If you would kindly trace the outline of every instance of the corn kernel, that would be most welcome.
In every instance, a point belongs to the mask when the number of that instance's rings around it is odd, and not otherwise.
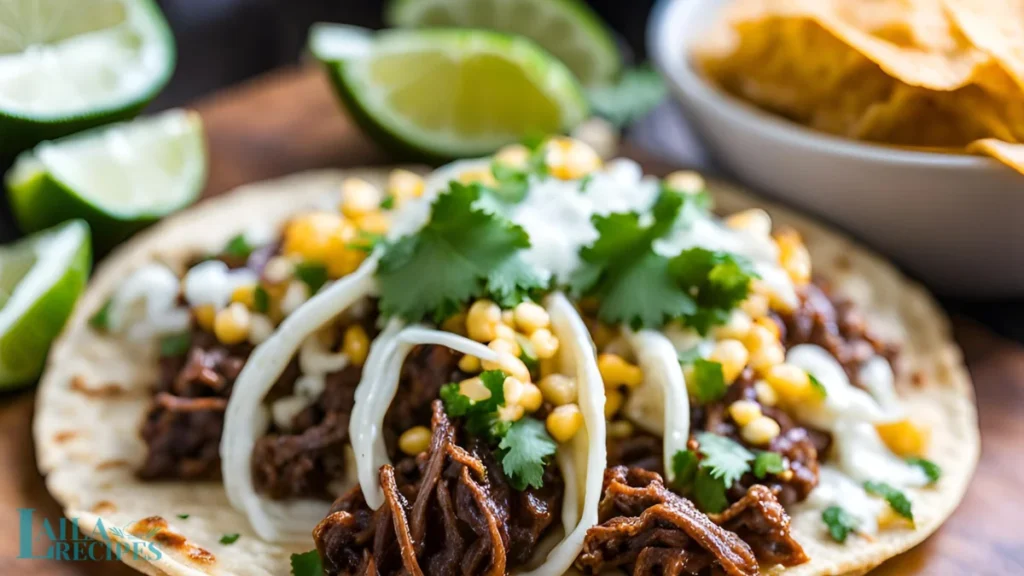
[[[713,334],[716,339],[731,339],[744,340],[749,332],[753,324],[750,316],[738,309],[733,309],[726,324],[714,328]]]
[[[426,426],[415,426],[403,432],[399,438],[399,447],[402,452],[410,456],[415,456],[428,450],[431,438],[431,432]]]
[[[807,372],[796,366],[784,363],[773,366],[765,372],[765,379],[777,393],[781,397],[791,402],[800,400],[806,397],[811,391],[811,384]]]
[[[470,374],[481,372],[481,362],[479,358],[471,355],[464,355],[459,361],[458,366],[460,371]]]
[[[205,304],[193,308],[192,312],[199,327],[206,331],[211,332],[213,331],[215,317],[217,312],[215,308],[212,304]]]
[[[523,302],[514,307],[514,318],[516,326],[525,334],[529,335],[538,330],[550,327],[550,316],[544,308],[533,302]]]
[[[369,234],[385,235],[390,228],[391,221],[388,215],[379,211],[372,211],[357,217],[355,221],[358,228],[362,231]],[[358,239],[353,245],[361,244]]]
[[[530,335],[529,340],[538,358],[543,359],[549,359],[554,357],[558,352],[560,343],[558,338],[551,333],[548,329],[538,329]]]
[[[572,439],[578,432],[583,424],[583,417],[577,404],[566,404],[557,407],[549,414],[546,420],[546,427],[553,438],[558,442],[564,443]]]
[[[631,437],[634,433],[635,429],[633,424],[627,420],[618,420],[607,423],[607,437],[614,439],[623,439]]]
[[[778,423],[770,417],[764,416],[760,416],[747,424],[741,428],[741,437],[752,445],[766,445],[779,435],[780,431],[780,427]]]
[[[294,273],[295,264],[288,258],[280,256],[276,256],[269,259],[263,270],[262,276],[268,283],[273,285],[282,284],[291,279]]]
[[[730,339],[726,339],[717,343],[708,358],[711,361],[721,363],[723,375],[726,384],[732,384],[738,377],[745,367],[750,355],[740,340]]]
[[[543,395],[537,385],[530,383],[523,383],[523,391],[519,403],[528,412],[534,412],[540,408],[543,403]]]
[[[609,420],[615,416],[623,406],[625,399],[624,393],[619,390],[608,390],[606,393],[606,400],[604,408],[604,412],[607,420],[608,418]]]
[[[501,323],[502,323],[510,327],[515,328],[514,314],[513,310],[503,310],[501,314]]]
[[[780,328],[777,322],[768,316],[762,316],[755,321],[756,324],[768,330],[772,335],[775,340],[778,340],[781,336]]]
[[[755,208],[736,213],[726,218],[725,222],[728,227],[738,230],[747,231],[757,235],[764,236],[770,235],[772,226],[772,222],[768,213],[761,209]]]
[[[350,247],[356,243],[358,231],[355,225],[338,214],[323,212],[315,212],[294,219],[286,226],[282,251],[286,255],[300,258],[305,261],[321,263],[327,267],[328,275],[332,278],[339,278],[354,271],[366,257],[366,253]]]
[[[732,403],[729,407],[729,413],[738,426],[745,426],[756,419],[762,416],[762,412],[760,406],[755,402],[747,400],[741,400]]]
[[[569,377],[557,373],[546,376],[540,380],[539,387],[544,399],[555,406],[559,406],[575,402],[577,395],[577,385],[575,380]]]
[[[498,354],[499,358],[497,362],[482,361],[482,366],[484,370],[501,370],[525,383],[531,381],[531,376],[529,370],[523,361],[513,354],[499,350]],[[494,341],[497,342],[506,342],[504,341]]]
[[[775,406],[778,402],[778,395],[773,387],[763,380],[759,380],[755,382],[754,387],[755,393],[758,401],[761,405],[770,407]]]
[[[461,394],[475,401],[482,401],[491,398],[491,392],[483,383],[481,377],[473,377],[463,380],[459,384],[459,390]]]
[[[929,431],[909,420],[905,419],[896,422],[876,424],[876,429],[883,441],[893,453],[901,457],[914,456],[920,456],[925,455],[929,441]]]
[[[587,144],[570,138],[559,137],[549,140],[545,146],[545,162],[551,175],[562,180],[573,180],[582,178],[601,167],[602,163],[600,156]]]
[[[557,358],[554,358],[540,359],[540,367],[539,372],[542,377],[560,372],[561,366]]]
[[[486,186],[493,186],[498,183],[489,167],[487,168],[483,168],[467,170],[459,174],[458,179],[462,184],[470,184],[479,183]]]
[[[599,370],[606,388],[615,388],[623,385],[631,388],[639,385],[643,379],[643,374],[641,369],[637,366],[627,362],[620,356],[613,354],[599,354],[597,361]]]
[[[515,422],[522,418],[525,413],[525,410],[523,406],[516,404],[514,405],[506,404],[498,407],[498,416],[501,421],[508,422]]]
[[[785,352],[781,344],[775,342],[775,344],[765,347],[751,354],[749,364],[758,374],[763,374],[774,366],[781,364],[785,361]]]
[[[775,236],[775,240],[779,248],[779,263],[786,270],[793,282],[799,285],[805,284],[810,281],[811,271],[811,261],[809,253],[799,233],[793,229],[787,228],[778,232]]]
[[[757,293],[751,293],[740,305],[740,309],[751,317],[755,319],[766,316],[769,311],[769,302],[767,296]]]
[[[524,383],[511,376],[507,376],[503,382],[503,393],[506,405],[517,405],[521,402],[524,391]]]
[[[358,178],[346,178],[341,185],[342,202],[341,210],[344,215],[350,218],[356,218],[378,209],[381,201],[381,195],[377,188],[365,180]]]
[[[219,341],[228,345],[238,344],[247,340],[249,332],[251,318],[249,310],[243,305],[238,303],[233,303],[216,314],[214,322],[214,333]]]
[[[370,344],[368,335],[365,330],[361,325],[355,324],[346,329],[343,337],[342,350],[354,365],[361,366],[365,363],[368,353]]]
[[[695,194],[706,190],[706,183],[703,177],[698,173],[691,171],[677,171],[667,176],[664,183],[672,190],[686,194]]]
[[[248,341],[254,345],[258,345],[270,338],[274,330],[274,325],[267,315],[255,313],[251,314],[249,331],[248,336]]]
[[[508,354],[518,358],[521,351],[518,343],[513,340],[499,339],[495,339],[488,344],[488,348],[500,354]]]
[[[405,201],[422,196],[425,189],[425,183],[422,177],[412,172],[402,169],[396,169],[390,173],[387,186],[389,194],[394,197],[399,207]]]
[[[907,526],[910,521],[893,510],[892,506],[884,506],[878,514],[877,519],[879,528],[883,529],[898,526]]]
[[[490,342],[496,338],[496,331],[501,319],[501,310],[498,305],[491,301],[482,299],[475,302],[470,306],[466,319],[466,326],[468,335],[470,338],[479,342]]]
[[[513,343],[516,343],[516,347],[518,350],[518,340],[516,331],[510,326],[500,322],[495,329],[495,340],[506,340]]]
[[[283,296],[281,297],[280,306],[281,312],[286,315],[290,315],[309,299],[310,295],[308,285],[301,281],[297,280],[289,282]]]
[[[592,334],[592,339],[597,349],[602,350],[606,348],[618,335],[617,331],[606,324],[598,323]]]
[[[516,169],[525,169],[530,159],[530,151],[525,146],[518,144],[513,144],[500,149],[494,157],[494,161],[504,166]]]
[[[232,291],[231,297],[231,301],[239,303],[250,309],[254,308],[255,304],[255,298],[256,284],[247,284],[238,286]]]
[[[463,336],[467,335],[466,324],[467,315],[464,313],[460,313],[447,317],[441,324],[442,330]]]

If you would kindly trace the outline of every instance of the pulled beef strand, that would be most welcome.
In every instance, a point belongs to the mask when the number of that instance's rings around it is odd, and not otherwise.
[[[624,568],[635,576],[701,574],[715,569],[731,576],[755,576],[760,573],[759,562],[793,566],[807,561],[807,556],[790,534],[789,518],[770,490],[762,486],[752,487],[745,497],[721,514],[708,516],[698,511],[690,501],[669,491],[657,473],[619,466],[605,470],[604,495],[599,510],[599,524],[588,531],[577,565],[587,573],[596,574],[611,568]]]
[[[405,459],[396,466],[384,465],[379,472],[385,503],[376,512],[369,509],[358,486],[336,501],[331,512],[316,528],[313,534],[327,574],[406,574],[432,576],[503,575],[530,556],[538,541],[552,524],[561,504],[562,486],[556,474],[548,474],[543,489],[518,492],[511,490],[489,448],[472,439],[460,447],[456,429],[445,413],[441,401],[433,401],[432,436],[429,450],[414,459]]]

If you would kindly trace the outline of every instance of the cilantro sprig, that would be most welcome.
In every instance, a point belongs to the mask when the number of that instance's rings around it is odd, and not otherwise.
[[[448,192],[439,196],[433,203],[430,221],[417,233],[405,236],[388,244],[383,254],[377,274],[381,290],[380,305],[383,315],[400,317],[411,322],[429,318],[439,322],[458,311],[463,304],[470,299],[487,295],[504,307],[511,307],[545,286],[538,273],[521,260],[520,251],[531,246],[526,231],[502,217],[478,205],[483,193],[481,185],[468,185],[452,182]]]
[[[942,472],[941,468],[935,463],[922,457],[907,457],[906,462],[911,465],[919,467],[925,474],[928,479],[930,484],[933,484],[941,478]]]
[[[470,434],[487,440],[495,447],[501,461],[503,470],[513,488],[523,490],[530,486],[538,488],[543,487],[543,473],[548,460],[556,451],[557,445],[547,432],[543,423],[533,418],[525,417],[512,423],[501,420],[498,414],[499,407],[504,404],[503,385],[506,375],[499,370],[481,372],[480,379],[491,395],[485,400],[473,400],[461,393],[457,383],[451,383],[442,387],[440,394],[448,416],[463,418],[464,426]]]
[[[822,520],[825,524],[832,539],[839,543],[844,543],[851,532],[856,532],[859,526],[857,519],[840,507],[834,505],[825,509],[822,513]]]
[[[877,482],[869,481],[864,483],[864,487],[867,492],[885,499],[894,512],[913,523],[914,519],[912,509],[912,503],[903,492],[888,484],[883,482]]]
[[[757,479],[763,479],[769,474],[780,474],[786,469],[781,454],[765,451],[752,452],[730,438],[703,431],[697,435],[698,449],[696,453],[690,450],[677,451],[673,458],[674,486],[683,494],[692,498],[700,509],[710,513],[719,513],[728,506],[727,490],[746,473],[753,473]]]
[[[721,399],[726,393],[728,388],[726,384],[721,363],[707,360],[702,358],[697,358],[693,363],[692,389],[696,400],[702,404],[707,404]]]
[[[323,564],[318,551],[315,549],[304,553],[291,555],[290,560],[292,576],[324,576]]]
[[[192,334],[186,331],[180,333],[167,335],[160,338],[159,343],[159,353],[160,357],[172,357],[185,355],[190,349],[192,342]]]
[[[680,288],[692,297],[695,305],[693,310],[684,313],[683,321],[704,336],[713,326],[723,324],[728,321],[730,311],[746,298],[750,289],[751,280],[758,277],[749,261],[739,256],[725,252],[712,251],[701,248],[691,248],[674,257],[669,264],[669,272]]]
[[[244,259],[249,257],[254,250],[254,246],[252,246],[244,234],[240,233],[229,239],[222,251],[223,256],[239,259]]]

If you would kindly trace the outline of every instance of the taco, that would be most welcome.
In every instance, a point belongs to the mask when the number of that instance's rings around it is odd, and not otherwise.
[[[215,470],[153,482],[139,475],[149,460],[138,422],[151,423],[158,361],[89,326],[90,319],[133,272],[174,250],[182,262],[217,249],[253,221],[281,231],[281,247],[314,205],[334,214],[344,173],[307,175],[242,190],[167,221],[123,249],[102,268],[54,352],[41,388],[35,431],[41,469],[51,491],[88,534],[101,524],[127,527],[107,538],[122,545],[153,544],[121,559],[153,574],[514,574],[615,573],[838,574],[863,572],[924,539],[948,517],[964,493],[978,456],[978,432],[970,382],[940,311],[923,290],[846,239],[780,209],[688,172],[656,180],[627,159],[603,163],[580,142],[553,138],[532,151],[514,146],[487,160],[455,162],[420,180],[410,173],[357,175],[394,199],[364,204],[386,225],[358,235],[361,248],[304,303],[271,320],[272,332],[240,354],[218,403],[217,449],[183,453]],[[300,257],[324,260],[352,245]],[[342,219],[359,224],[355,212],[342,203]],[[194,306],[183,306],[190,326],[199,322]]]

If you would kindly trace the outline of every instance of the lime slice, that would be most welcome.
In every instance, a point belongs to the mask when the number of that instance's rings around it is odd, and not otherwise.
[[[588,85],[605,83],[614,80],[621,66],[620,54],[613,36],[601,19],[582,0],[393,0],[389,7],[388,18],[393,25],[403,27],[451,27],[488,29],[528,37],[563,61],[583,83]]]
[[[586,99],[573,75],[563,64],[525,38],[478,30],[389,30],[372,36],[348,26],[316,25],[311,32],[310,47],[316,56],[327,63],[339,96],[362,127],[386,147],[436,159],[485,155],[528,136],[569,131],[588,115]]]
[[[205,181],[207,163],[202,123],[197,113],[173,110],[155,116],[96,129],[40,145],[20,155],[6,177],[12,209],[19,226],[26,232],[37,231],[68,219],[81,218],[91,225],[97,251],[102,252],[142,227],[193,202],[201,191]]]
[[[88,224],[80,220],[69,222],[26,238],[14,244],[0,247],[0,388],[5,389],[29,384],[37,378],[42,371],[50,344],[63,327],[86,283],[90,271],[91,255]]]
[[[0,4],[0,135],[0,156],[9,155],[28,148],[41,141],[58,137],[137,114],[169,80],[175,64],[174,41],[166,22],[153,0],[3,0]]]

